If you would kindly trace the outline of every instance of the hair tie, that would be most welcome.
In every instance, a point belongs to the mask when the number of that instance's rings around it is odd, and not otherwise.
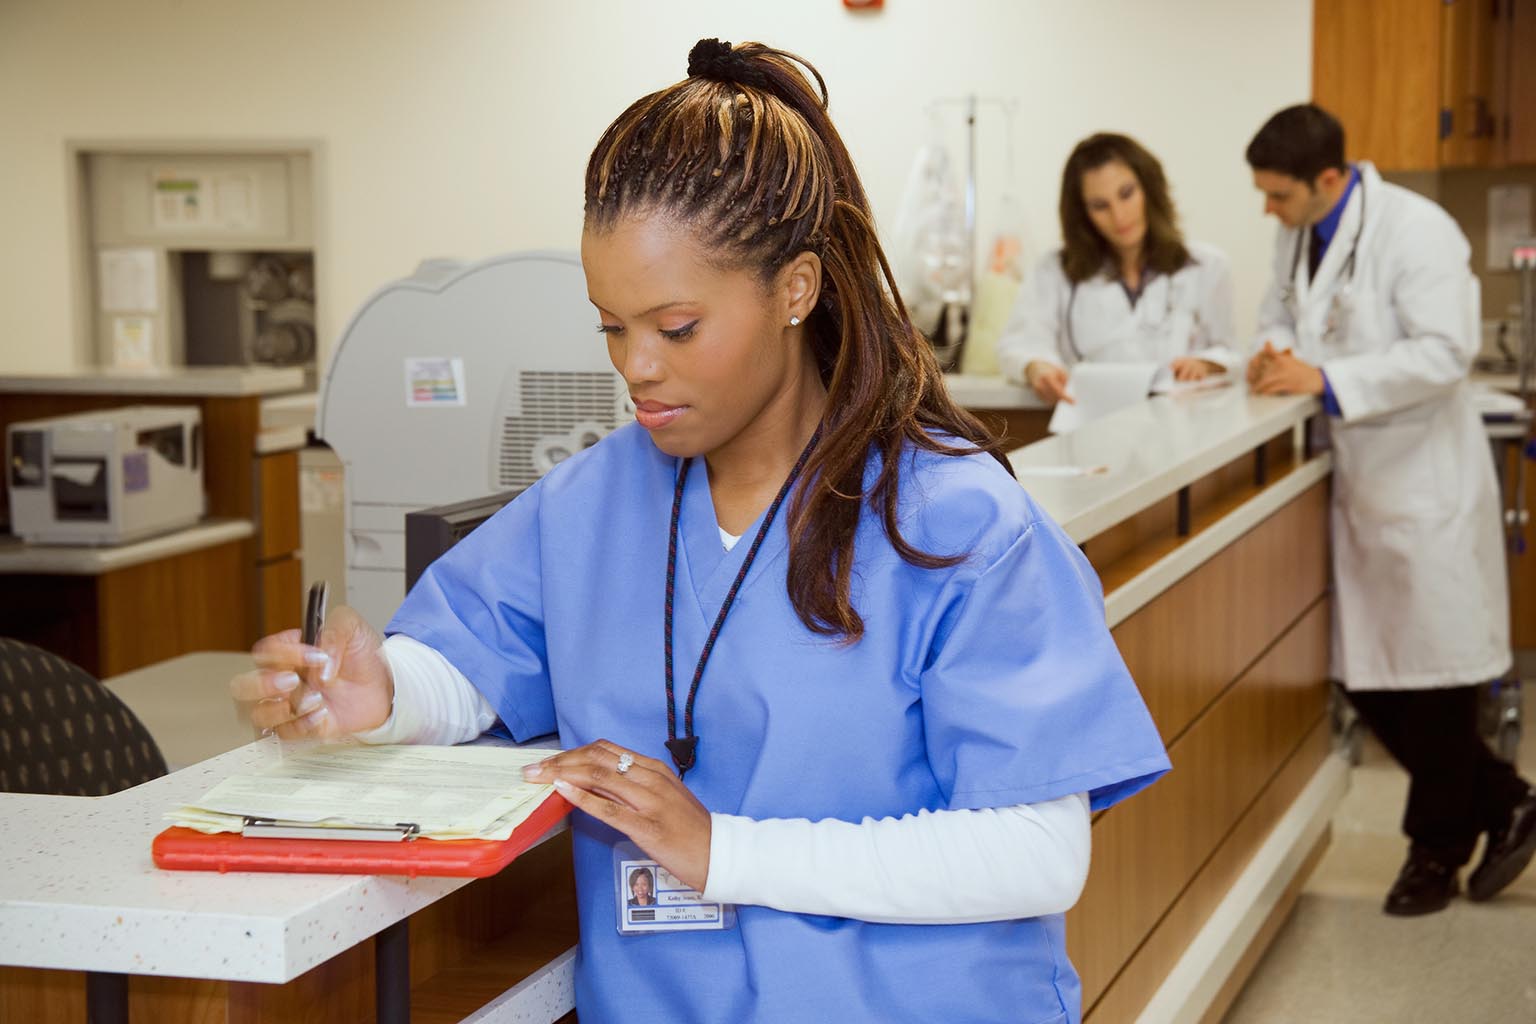
[[[689,78],[699,78],[736,86],[741,86],[772,91],[770,77],[753,58],[733,48],[730,43],[717,39],[700,39],[689,52],[688,72]]]
[[[733,53],[731,44],[716,38],[699,39],[690,51],[687,69],[688,76],[729,82],[734,79],[733,72],[739,69],[742,60]]]

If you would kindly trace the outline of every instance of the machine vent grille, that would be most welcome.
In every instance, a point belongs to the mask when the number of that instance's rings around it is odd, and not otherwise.
[[[523,416],[503,416],[501,441],[498,455],[496,487],[507,489],[529,486],[565,457],[595,443],[616,427],[627,397],[617,375],[610,372],[523,371],[518,377]]]

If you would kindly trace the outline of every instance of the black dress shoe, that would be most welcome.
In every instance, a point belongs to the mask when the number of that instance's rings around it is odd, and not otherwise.
[[[1468,893],[1470,899],[1480,901],[1489,900],[1516,879],[1524,870],[1536,854],[1536,790],[1531,790],[1515,807],[1507,824],[1503,828],[1489,831],[1484,856],[1469,880]]]
[[[1458,868],[1440,862],[1418,851],[1412,851],[1387,896],[1383,909],[1388,914],[1398,916],[1414,916],[1432,913],[1444,909],[1459,890]]]

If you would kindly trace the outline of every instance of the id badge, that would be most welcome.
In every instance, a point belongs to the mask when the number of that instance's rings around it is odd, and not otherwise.
[[[626,935],[703,930],[723,930],[735,927],[735,909],[733,905],[705,901],[701,893],[690,888],[632,843],[625,841],[614,847],[614,883],[619,932]]]

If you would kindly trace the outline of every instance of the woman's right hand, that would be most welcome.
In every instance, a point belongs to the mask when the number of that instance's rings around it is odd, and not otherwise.
[[[394,684],[388,665],[381,652],[382,638],[354,609],[340,605],[329,615],[322,627],[315,647],[303,643],[299,630],[289,630],[259,639],[251,651],[257,667],[230,680],[230,692],[240,709],[256,728],[275,731],[281,739],[336,738],[376,728],[387,720],[393,707]]]
[[[1066,391],[1068,373],[1064,368],[1044,360],[1030,361],[1025,368],[1026,383],[1048,404],[1054,404],[1060,400],[1075,405],[1075,401]]]

